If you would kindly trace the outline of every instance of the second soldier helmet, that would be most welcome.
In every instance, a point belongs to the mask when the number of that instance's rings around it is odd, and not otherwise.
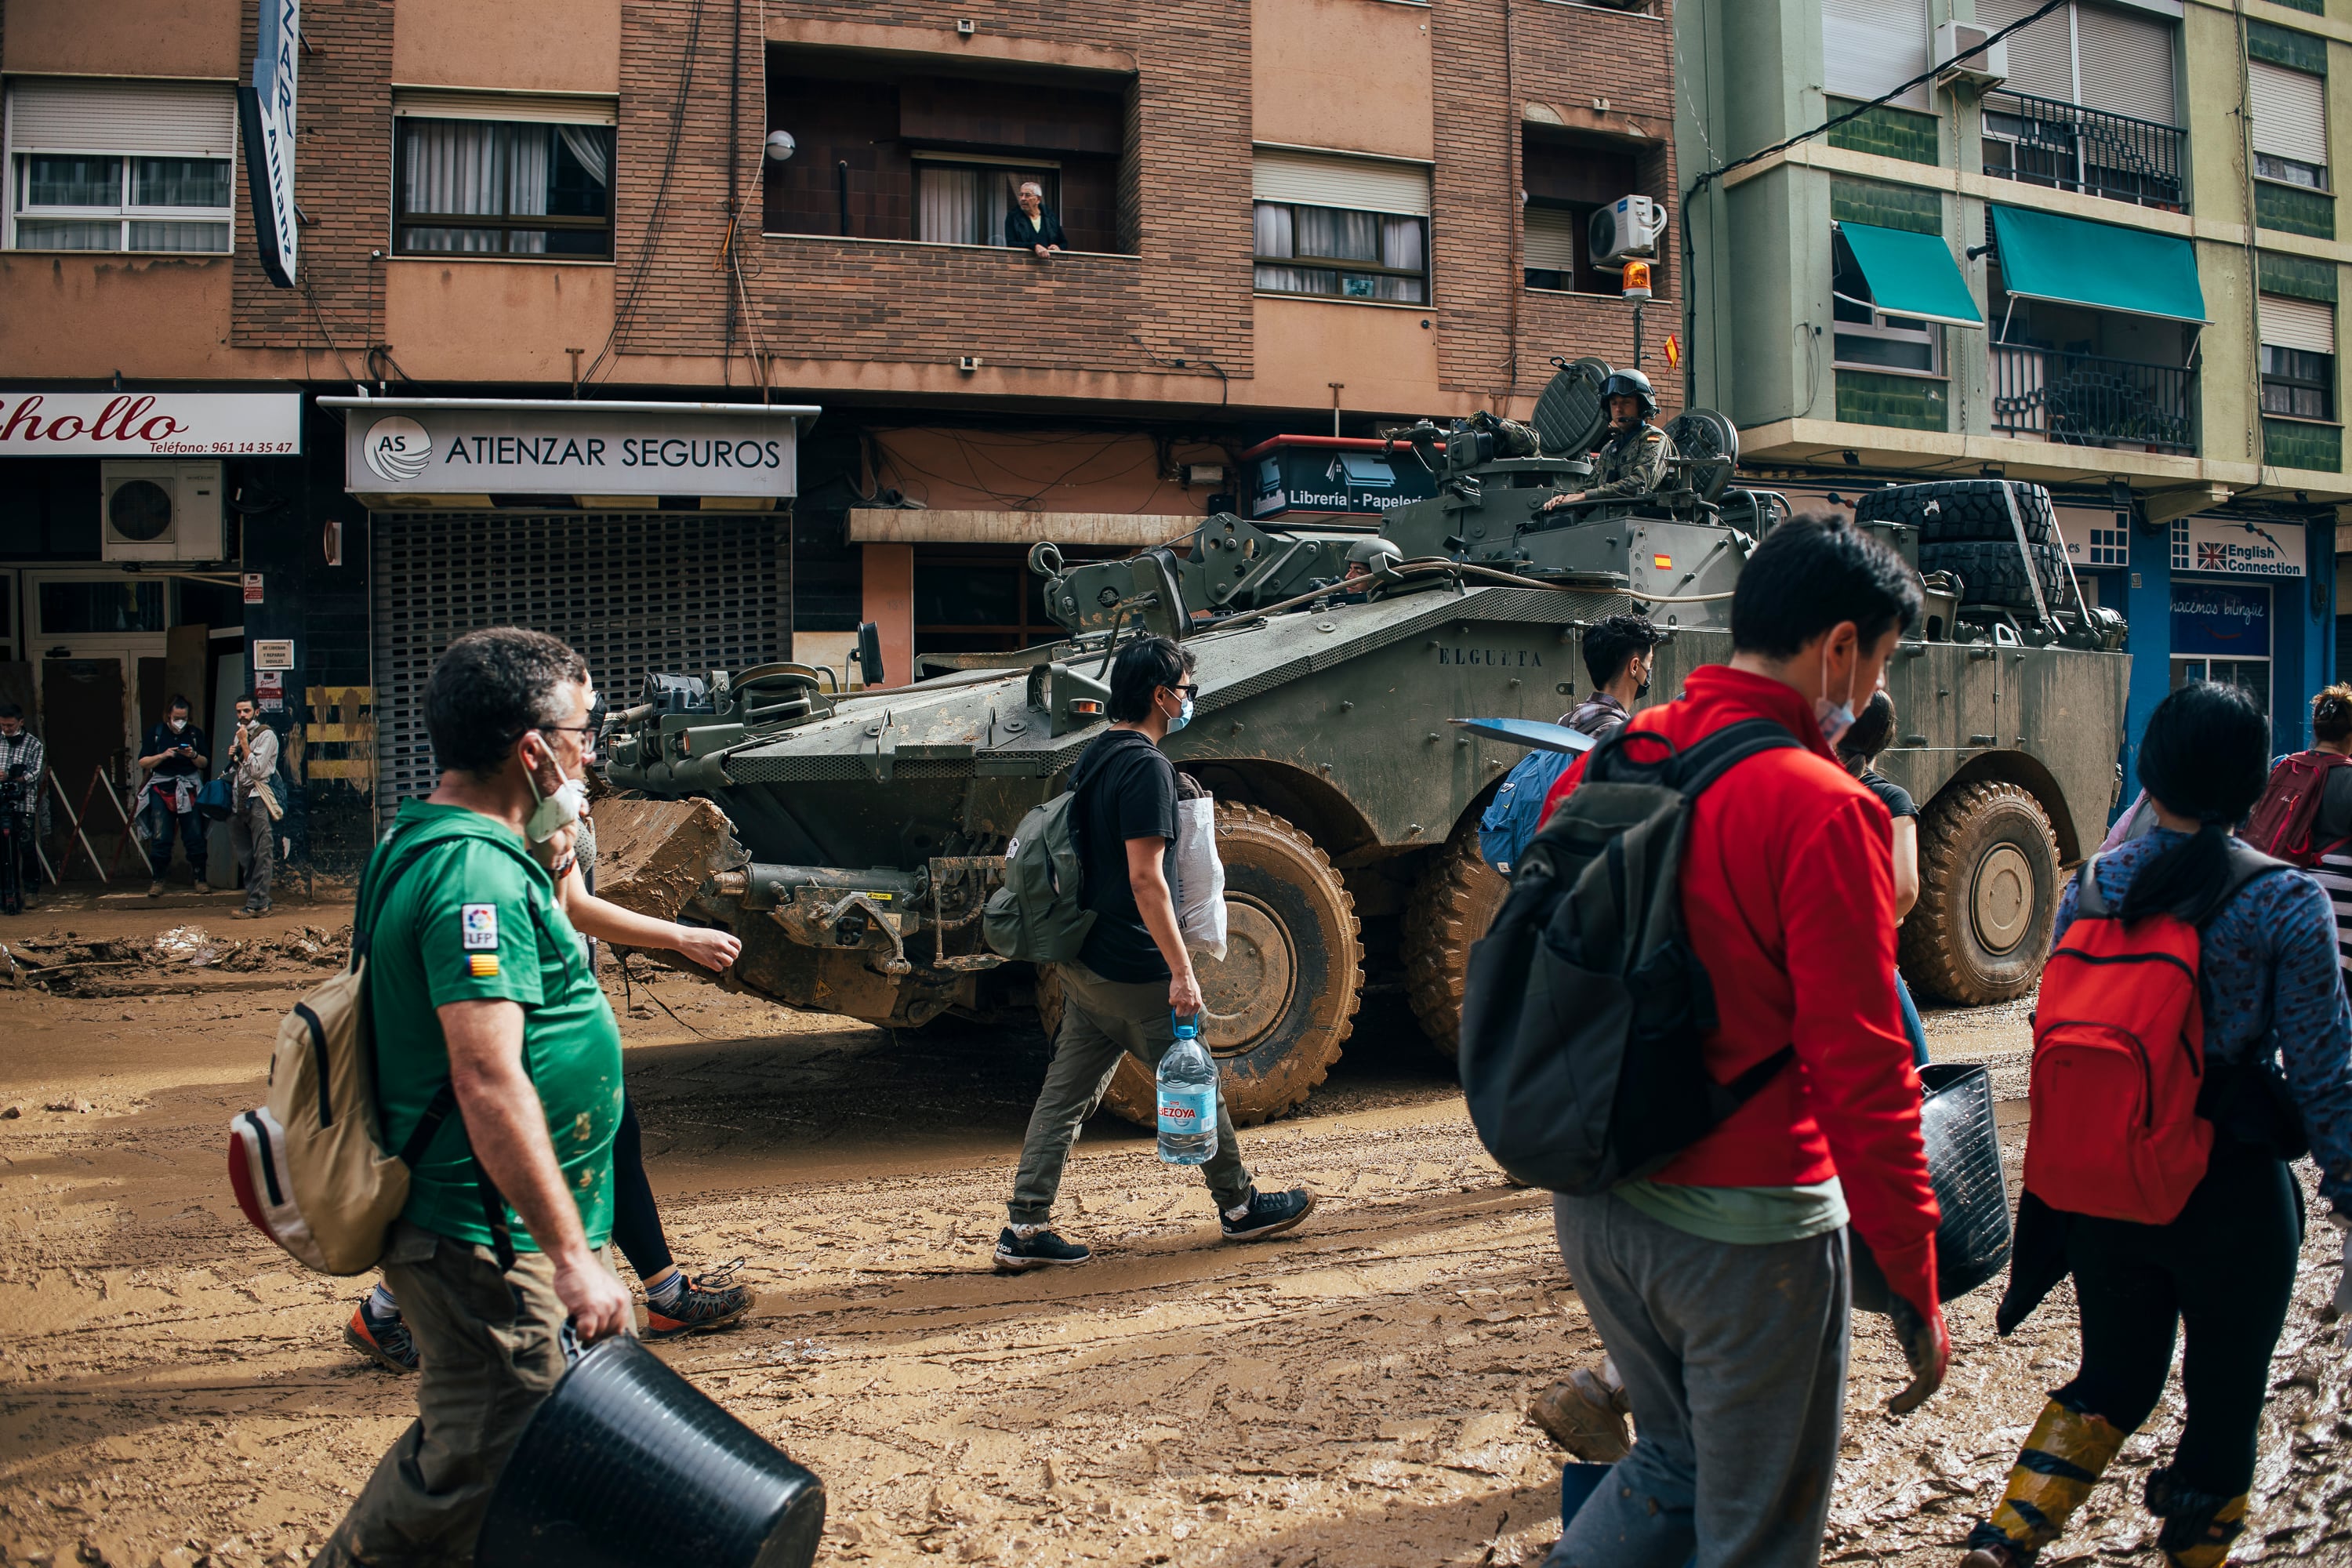
[[[1649,379],[1640,370],[1621,370],[1613,373],[1601,384],[1601,392],[1604,408],[1609,398],[1622,395],[1635,398],[1644,420],[1653,417],[1659,412],[1659,405]]]
[[[1402,561],[1401,551],[1393,542],[1383,537],[1376,536],[1359,540],[1349,547],[1346,556],[1346,564],[1350,567],[1360,564],[1369,572],[1377,575],[1395,569]]]

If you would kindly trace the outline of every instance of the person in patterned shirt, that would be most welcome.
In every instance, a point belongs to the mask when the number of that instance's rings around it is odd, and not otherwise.
[[[2198,1108],[2217,1128],[2207,1172],[2176,1220],[2163,1226],[2060,1213],[2029,1194],[2020,1205],[2014,1274],[1998,1321],[2007,1334],[2065,1270],[2074,1278],[2084,1347],[2078,1375],[2053,1394],[1992,1515],[1971,1533],[1962,1568],[2025,1568],[2058,1535],[2127,1436],[2151,1415],[2168,1380],[2176,1334],[2185,1321],[2187,1421],[2171,1462],[2148,1477],[2145,1500],[2163,1522],[2157,1542],[2175,1568],[2219,1568],[2243,1526],[2271,1357],[2290,1304],[2304,1230],[2303,1196],[2286,1163],[2307,1141],[2333,1225],[2352,1234],[2352,1015],[2337,964],[2336,919],[2328,897],[2307,873],[2280,865],[2230,890],[2227,835],[2261,796],[2267,773],[2268,719],[2235,687],[2199,682],[2174,692],[2153,713],[2140,747],[2139,773],[2156,815],[2152,831],[2097,858],[2086,872],[2124,921],[2170,910],[2201,928],[2199,983],[2204,1023],[2206,1090]],[[2063,896],[2052,941],[2063,939],[2076,916],[2079,882]],[[2063,1251],[2063,1268],[2034,1266]]]
[[[0,702],[0,809],[7,809],[16,818],[14,840],[18,859],[18,884],[23,902],[30,903],[33,890],[39,886],[39,861],[35,847],[39,789],[47,766],[43,742],[26,729],[23,710],[15,702]]]

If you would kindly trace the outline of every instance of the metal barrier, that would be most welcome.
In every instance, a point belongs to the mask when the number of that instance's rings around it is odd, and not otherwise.
[[[2196,448],[2192,370],[2036,348],[1995,343],[1990,349],[1993,428],[1997,433],[2069,444],[2193,453]]]
[[[2183,156],[2186,132],[2169,125],[2013,92],[1992,92],[1983,99],[1983,171],[1988,175],[2177,211],[2184,210]]]

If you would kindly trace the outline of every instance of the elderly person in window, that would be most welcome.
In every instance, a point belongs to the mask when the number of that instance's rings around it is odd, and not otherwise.
[[[1044,206],[1042,184],[1034,181],[1024,181],[1016,192],[1017,209],[1007,215],[1005,231],[1007,246],[1016,248],[1028,247],[1038,258],[1048,260],[1061,250],[1066,240],[1058,219]]]

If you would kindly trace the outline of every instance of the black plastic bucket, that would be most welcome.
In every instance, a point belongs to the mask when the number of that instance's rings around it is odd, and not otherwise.
[[[1989,1075],[1982,1067],[1931,1063],[1918,1070],[1927,1093],[1922,1108],[1922,1129],[1932,1184],[1942,1216],[1936,1238],[1939,1297],[1948,1302],[1996,1277],[2006,1265],[2011,1248],[2011,1230]],[[1890,1294],[1883,1274],[1859,1233],[1850,1233],[1853,1270],[1853,1302],[1855,1310],[1885,1313],[1890,1309]]]
[[[591,1348],[573,1363],[530,1420],[494,1489],[476,1552],[477,1568],[629,1568],[673,1560],[706,1568],[804,1568],[815,1559],[826,1503],[822,1482],[673,1371],[634,1337],[615,1337]]]

